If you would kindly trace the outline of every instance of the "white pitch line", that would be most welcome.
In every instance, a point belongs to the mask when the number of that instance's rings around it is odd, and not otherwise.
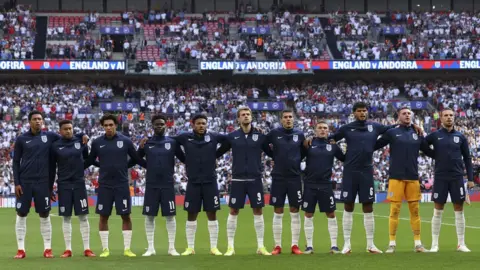
[[[467,225],[464,227],[474,229],[480,229],[480,227],[475,226],[471,226]],[[444,222],[440,223],[443,225],[450,226],[456,226],[455,224],[449,223],[442,223]],[[384,218],[389,218],[389,216],[378,215],[374,215],[375,217]],[[421,220],[422,223],[431,223],[431,221],[427,220]],[[398,219],[403,220],[410,221],[410,219],[408,218],[400,218]],[[353,213],[359,215],[363,215],[363,213]]]

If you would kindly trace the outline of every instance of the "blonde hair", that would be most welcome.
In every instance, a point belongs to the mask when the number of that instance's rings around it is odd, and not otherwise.
[[[237,118],[239,118],[241,110],[242,111],[249,111],[252,116],[252,111],[249,107],[245,106],[242,106],[238,108],[237,113]]]

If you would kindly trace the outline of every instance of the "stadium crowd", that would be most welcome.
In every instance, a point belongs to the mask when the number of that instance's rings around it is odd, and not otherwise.
[[[339,50],[343,54],[343,58],[357,60],[363,59],[376,60],[402,60],[425,59],[435,60],[450,59],[480,59],[480,53],[478,41],[475,36],[480,30],[478,14],[466,12],[452,12],[393,12],[390,17],[382,19],[374,13],[369,12],[365,15],[360,15],[354,12],[350,12],[343,14],[331,14],[330,23],[332,30],[337,38]],[[399,36],[390,37],[384,35],[384,42],[379,38],[382,33],[380,26],[391,26],[403,29]]]
[[[453,105],[457,113],[456,128],[464,133],[469,140],[474,164],[478,169],[480,165],[480,131],[479,127],[480,111],[477,107],[479,100],[476,84],[469,82],[413,82],[405,83],[405,93],[401,93],[398,86],[390,84],[368,84],[360,82],[334,84],[307,84],[287,87],[278,85],[265,89],[244,85],[222,84],[208,85],[204,84],[179,86],[161,85],[124,86],[124,100],[130,102],[137,102],[141,105],[130,112],[118,112],[119,128],[137,144],[143,137],[152,135],[149,117],[156,113],[165,113],[169,118],[167,124],[169,136],[191,130],[189,119],[196,113],[206,113],[209,118],[207,130],[217,132],[230,132],[237,128],[236,121],[236,108],[248,101],[262,100],[283,101],[289,107],[294,109],[297,115],[296,127],[311,135],[316,122],[320,119],[326,119],[333,132],[342,125],[354,120],[350,113],[352,104],[357,101],[369,102],[371,120],[386,124],[395,123],[395,114],[389,114],[388,101],[399,99],[402,94],[413,99],[418,99],[420,94],[429,99],[438,109]],[[16,84],[0,86],[1,118],[0,165],[2,169],[4,184],[0,191],[5,196],[13,194],[12,163],[13,146],[16,136],[28,130],[26,115],[32,108],[45,112],[45,129],[57,131],[57,119],[70,119],[74,121],[76,132],[84,132],[92,138],[100,136],[103,132],[98,120],[104,113],[98,107],[98,101],[110,101],[114,94],[111,86],[89,84],[81,85]],[[377,191],[385,191],[387,186],[388,168],[388,147],[374,153],[374,176]],[[253,124],[266,132],[280,126],[278,113],[262,111],[255,111]],[[231,156],[227,154],[218,160],[217,174],[220,191],[227,192],[231,177],[230,170]],[[416,111],[415,123],[424,127],[427,134],[439,127],[438,113],[429,114],[425,111]],[[422,156],[419,159],[419,169],[422,183],[427,190],[431,189],[433,181],[432,169],[433,165],[431,160]],[[136,166],[131,172],[132,188],[136,194],[143,194],[145,185],[145,170]],[[175,186],[177,193],[184,193],[187,181],[184,164],[177,162],[175,173]],[[98,185],[98,168],[91,167],[87,170],[86,183],[87,189],[93,193]],[[273,161],[265,157],[264,187],[267,192],[272,181],[270,174]],[[337,183],[337,188],[341,186],[343,166],[341,162],[336,161],[331,179]]]
[[[33,47],[35,40],[35,29],[36,25],[35,17],[32,16],[31,7],[19,5],[14,9],[6,10],[0,13],[0,28],[3,32],[2,39],[0,39],[0,59],[4,60],[23,59],[33,59]]]

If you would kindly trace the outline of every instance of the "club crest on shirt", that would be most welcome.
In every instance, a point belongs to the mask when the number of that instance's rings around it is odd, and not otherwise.
[[[169,143],[165,143],[165,148],[166,150],[170,150],[171,148],[171,144]]]
[[[346,191],[344,191],[343,194],[342,194],[344,198],[348,196],[348,192]]]
[[[236,203],[236,198],[231,198],[231,203],[234,204]]]
[[[100,212],[103,208],[103,204],[99,204],[98,206],[98,210],[100,210]]]
[[[210,142],[211,138],[210,139],[210,135],[205,135],[204,139],[206,143],[207,142]]]
[[[454,138],[453,138],[455,143],[459,143],[460,142],[460,138],[458,136],[454,136]]]
[[[329,151],[333,150],[332,149],[332,146],[329,144],[326,145],[326,150]]]
[[[258,134],[253,134],[252,139],[253,141],[257,141],[258,139]]]
[[[298,141],[298,135],[296,134],[294,135],[293,136],[293,141],[296,142]]]
[[[118,148],[122,148],[123,146],[123,141],[117,141],[117,146]]]
[[[413,133],[412,136],[414,140],[418,140],[418,135],[415,133]]]
[[[79,142],[76,142],[74,145],[74,146],[77,150],[80,149],[81,145]]]
[[[45,143],[49,140],[48,139],[46,135],[42,135],[41,138],[42,142]]]
[[[367,125],[367,128],[369,132],[373,132],[373,126],[371,125]]]

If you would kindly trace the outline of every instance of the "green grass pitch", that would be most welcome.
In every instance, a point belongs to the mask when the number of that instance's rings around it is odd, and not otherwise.
[[[14,229],[15,219],[15,209],[0,209],[0,269],[176,269],[243,269],[247,270],[260,269],[386,269],[476,269],[480,262],[480,203],[465,208],[466,224],[466,243],[473,253],[459,253],[455,251],[457,242],[452,205],[446,205],[440,239],[440,252],[435,254],[413,254],[413,237],[410,229],[408,207],[403,205],[398,233],[396,254],[369,254],[365,252],[366,244],[361,207],[357,205],[354,217],[352,240],[353,253],[349,255],[327,255],[330,243],[325,215],[316,212],[314,240],[315,254],[298,256],[290,255],[288,248],[290,244],[290,218],[288,214],[284,215],[283,232],[283,240],[284,254],[268,257],[255,255],[256,243],[252,212],[249,208],[242,210],[239,217],[235,242],[236,256],[230,257],[209,255],[209,237],[205,215],[201,212],[196,237],[196,255],[188,257],[167,257],[167,238],[164,219],[159,217],[156,223],[156,246],[157,256],[146,258],[140,257],[147,245],[144,229],[144,220],[139,207],[133,208],[133,231],[132,250],[139,256],[135,258],[123,258],[123,238],[121,232],[121,222],[119,217],[113,215],[110,221],[110,243],[111,257],[104,259],[98,258],[86,258],[81,256],[83,248],[77,219],[73,219],[73,237],[72,241],[74,257],[65,259],[59,258],[64,249],[61,217],[56,216],[57,209],[52,210],[53,241],[52,246],[56,258],[48,260],[42,257],[43,243],[39,230],[39,220],[37,215],[31,213],[28,218],[26,244],[27,258],[23,260],[13,260],[17,248]],[[375,242],[380,249],[385,250],[388,244],[388,226],[389,204],[375,204],[376,221]],[[431,243],[430,222],[433,211],[433,204],[421,204],[422,228],[422,240],[428,249]],[[186,246],[185,231],[186,213],[179,208],[177,219],[177,230],[176,247],[178,252],[183,252]],[[224,253],[227,247],[226,230],[228,207],[224,206],[218,214],[220,227],[219,236],[219,249]],[[98,233],[98,216],[91,214],[90,218],[91,230],[91,248],[98,255],[102,249]],[[265,209],[265,245],[270,251],[273,247],[272,222],[272,208],[268,206]],[[338,203],[339,241],[340,249],[343,244],[341,221],[343,205]],[[302,233],[300,237],[300,248],[305,248],[302,216]]]

